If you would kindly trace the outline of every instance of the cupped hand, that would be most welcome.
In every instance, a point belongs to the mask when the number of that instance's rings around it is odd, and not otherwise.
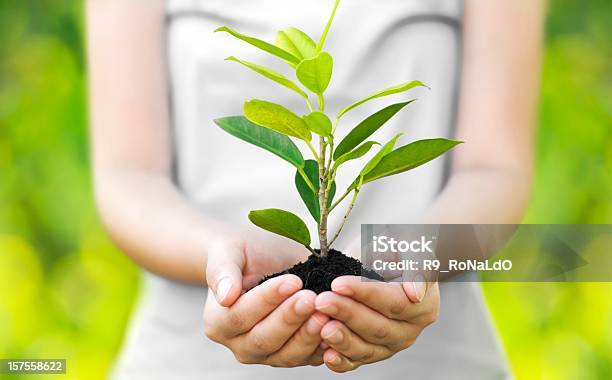
[[[206,279],[208,286],[213,292],[218,302],[225,307],[232,305],[242,293],[256,286],[264,276],[281,271],[308,257],[309,252],[305,247],[287,239],[272,235],[250,234],[235,232],[221,234],[207,244],[208,257],[206,271]]]
[[[300,290],[303,282],[295,275],[285,275],[274,278],[250,290],[266,274],[270,274],[290,266],[308,255],[299,248],[280,244],[276,246],[268,241],[259,243],[252,239],[247,242],[240,238],[220,238],[208,247],[207,282],[212,293],[207,299],[204,312],[204,325],[206,335],[212,340],[228,347],[239,362],[249,364],[264,364],[280,367],[292,367],[304,365],[319,365],[323,363],[320,334],[323,326],[330,318],[315,310],[315,293],[308,290]]]
[[[422,282],[409,283],[386,283],[362,281],[360,277],[346,276],[335,279],[332,284],[332,292],[326,292],[317,296],[315,303],[316,310],[326,315],[332,319],[325,324],[320,333],[326,348],[323,356],[324,362],[328,368],[336,372],[345,372],[353,370],[364,364],[377,362],[388,358],[398,352],[411,346],[425,327],[434,322],[438,317],[440,297],[438,284]]]

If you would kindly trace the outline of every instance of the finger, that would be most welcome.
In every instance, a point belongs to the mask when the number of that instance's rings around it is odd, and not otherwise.
[[[302,287],[302,283],[299,277],[292,275],[283,275],[267,281],[244,294],[229,308],[224,308],[218,305],[211,305],[211,310],[208,322],[215,328],[219,329],[222,335],[226,337],[234,337],[247,332],[276,309],[285,301]]]
[[[321,335],[324,341],[330,345],[330,347],[347,358],[354,362],[365,363],[373,363],[387,358],[391,356],[393,352],[387,347],[366,342],[341,322],[333,320],[325,325],[321,331]]]
[[[324,292],[319,295],[314,303],[317,310],[328,315],[332,318],[341,321],[350,329],[364,340],[370,343],[392,347],[400,345],[417,334],[417,328],[408,324],[407,322],[390,319],[385,316],[350,298],[336,294],[333,292]],[[329,340],[324,340],[324,343],[330,344]],[[404,302],[409,303],[406,298]]]
[[[324,353],[323,358],[324,362],[329,369],[335,372],[341,373],[351,371],[356,369],[359,367],[359,363],[354,362],[347,358],[342,355],[332,348],[328,348]]]
[[[287,300],[265,318],[254,326],[250,331],[238,337],[237,343],[252,355],[269,355],[279,350],[292,336],[300,327],[315,311],[314,303],[316,294],[309,290],[302,290],[292,296]]]
[[[282,348],[268,357],[267,363],[271,365],[286,367],[294,367],[311,363],[316,358],[311,358],[319,348],[321,340],[321,330],[325,324],[329,321],[329,317],[321,313],[315,313],[308,318],[299,329],[285,344]],[[322,349],[320,355],[322,364]]]
[[[417,313],[410,321],[410,323],[418,324],[424,327],[436,321],[439,315],[440,303],[439,283],[437,282],[428,282],[426,295],[418,306],[418,308],[421,312]]]
[[[362,281],[360,277],[352,276],[344,276],[336,279],[332,282],[332,289],[335,293],[352,298],[356,301],[365,305],[389,318],[399,320],[406,320],[427,311],[423,302],[416,304],[411,303],[401,283],[387,283]]]
[[[413,282],[402,282],[401,284],[404,291],[407,296],[412,303],[421,303],[426,295],[428,284],[425,279],[421,274],[417,274]]]
[[[241,293],[242,289],[242,270],[244,267],[245,261],[241,244],[219,239],[210,243],[208,251],[208,259],[206,271],[206,279],[209,287],[220,305],[227,307],[231,305],[237,300]]]
[[[311,366],[319,366],[323,364],[324,363],[323,356],[324,353],[326,349],[324,349],[320,347],[318,347],[315,352],[311,355],[307,363]]]

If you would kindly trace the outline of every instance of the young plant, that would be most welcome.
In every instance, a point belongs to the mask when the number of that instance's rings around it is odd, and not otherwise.
[[[234,37],[281,59],[291,68],[300,84],[317,97],[317,108],[313,107],[308,93],[294,81],[271,69],[233,57],[226,59],[242,65],[288,89],[304,99],[310,113],[300,116],[281,105],[258,99],[247,101],[244,105],[244,116],[233,116],[214,120],[217,125],[234,136],[269,151],[296,167],[295,185],[302,200],[318,226],[319,253],[311,247],[311,238],[306,224],[297,216],[290,212],[278,209],[255,210],[249,213],[249,219],[256,225],[266,230],[286,237],[304,245],[315,255],[325,258],[344,227],[362,187],[378,179],[408,171],[430,161],[451,149],[461,142],[441,138],[421,140],[396,148],[400,133],[384,144],[368,139],[397,113],[415,100],[411,100],[390,105],[371,115],[349,131],[343,139],[336,143],[337,133],[342,116],[371,100],[405,92],[416,87],[428,87],[419,81],[412,81],[379,91],[341,109],[332,120],[326,112],[324,94],[331,81],[334,61],[331,55],[323,50],[325,42],[339,4],[336,0],[328,21],[318,42],[296,27],[277,32],[275,45],[225,27],[218,28],[215,32],[227,32]],[[335,178],[341,166],[348,161],[362,158],[377,144],[379,149],[356,176],[354,180],[337,199]],[[338,229],[329,241],[327,223],[329,215],[349,196],[350,202]],[[305,145],[312,154],[312,159],[305,159],[293,139]],[[318,139],[318,145],[313,138],[313,133]]]

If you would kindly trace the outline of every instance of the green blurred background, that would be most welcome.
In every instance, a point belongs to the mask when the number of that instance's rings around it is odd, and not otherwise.
[[[82,2],[71,0],[1,0],[0,5],[0,233],[0,358],[67,357],[71,372],[61,379],[104,379],[119,348],[132,306],[138,293],[138,270],[107,240],[97,218],[92,199],[87,145],[86,68],[84,60]],[[552,0],[548,25],[534,199],[525,221],[532,223],[612,223],[612,0]],[[518,379],[612,379],[612,284],[575,283],[545,284],[483,284],[485,294]],[[600,242],[602,249],[610,249],[612,242]]]

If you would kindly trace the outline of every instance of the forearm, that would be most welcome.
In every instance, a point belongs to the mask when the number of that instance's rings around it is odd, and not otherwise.
[[[530,195],[531,185],[531,175],[527,170],[523,172],[498,169],[463,170],[452,175],[447,185],[423,215],[422,222],[430,224],[515,224],[520,222],[527,207]]]
[[[424,217],[425,221],[432,223],[520,223],[528,201],[531,184],[539,92],[539,85],[545,4],[544,0],[522,0],[511,2],[489,2],[481,0],[468,0],[465,5],[464,38],[464,53],[457,127],[459,140],[466,141],[454,151],[451,177],[446,187],[432,205]],[[517,29],[511,20],[521,20],[521,28]]]
[[[185,282],[205,284],[205,278],[207,259],[207,242],[222,229],[218,224],[208,220],[184,198],[169,179],[159,174],[129,169],[120,169],[110,170],[99,168],[95,174],[96,199],[103,222],[109,234],[114,241],[127,255],[144,268],[162,276]]]
[[[204,219],[188,202],[170,181],[171,154],[166,67],[164,0],[136,0],[132,1],[112,0],[88,0],[87,7],[88,71],[89,77],[92,161],[97,204],[105,226],[112,238],[123,251],[142,267],[158,274],[181,281],[204,284],[207,258],[206,243],[215,227]]]
[[[441,224],[520,224],[528,204],[532,185],[535,132],[537,128],[537,116],[543,28],[546,8],[544,0],[522,0],[510,2],[489,2],[482,0],[470,0],[465,3],[463,66],[457,127],[459,139],[465,141],[454,153],[450,179],[443,190],[423,215],[423,223]],[[483,247],[483,242],[499,241],[499,236],[486,236],[492,229],[470,229],[463,230],[456,228],[448,229],[444,238],[445,244],[439,244],[436,254],[443,264],[449,259],[481,259],[495,253],[497,245]],[[513,229],[509,227],[502,230],[510,237]],[[521,20],[521,28],[517,29],[513,20]]]

